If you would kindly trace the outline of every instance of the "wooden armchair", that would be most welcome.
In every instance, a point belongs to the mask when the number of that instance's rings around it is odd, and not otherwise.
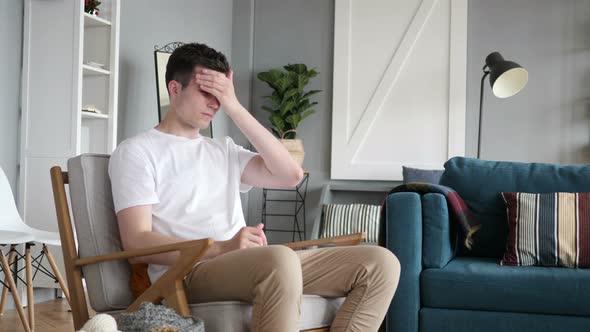
[[[122,251],[119,236],[118,227],[112,201],[110,182],[107,171],[109,155],[86,154],[68,160],[68,172],[63,172],[59,166],[51,168],[51,177],[71,303],[75,330],[80,329],[89,318],[86,296],[81,278],[85,278],[90,305],[96,311],[116,315],[122,311],[135,311],[144,300],[159,304],[164,298],[167,304],[183,316],[193,315],[203,319],[208,332],[223,331],[247,331],[251,314],[251,304],[237,301],[227,301],[210,303],[188,304],[183,284],[184,277],[201,258],[212,243],[212,239],[196,240],[143,249]],[[160,253],[179,250],[182,256],[169,270],[137,298],[133,295],[129,284],[131,271],[127,259]],[[311,295],[303,295],[300,329],[311,332],[327,331],[343,298],[330,299]],[[283,244],[295,250],[320,245],[357,245],[365,239],[364,232],[340,237]],[[74,220],[72,225],[65,184],[69,184],[69,189]]]

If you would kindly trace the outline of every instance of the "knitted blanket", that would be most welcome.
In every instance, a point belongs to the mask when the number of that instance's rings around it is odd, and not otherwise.
[[[417,182],[400,185],[394,188],[386,195],[388,196],[393,193],[404,192],[414,192],[422,195],[430,193],[435,193],[442,194],[446,199],[452,219],[458,224],[464,236],[464,245],[467,249],[471,249],[473,244],[472,235],[482,226],[475,221],[470,211],[457,192],[450,188],[445,186],[434,184]],[[380,223],[385,226],[386,212],[386,198],[382,204]]]
[[[117,320],[119,330],[123,332],[205,332],[204,324],[202,320],[189,317],[181,317],[172,309],[162,305],[157,305],[147,302],[143,302],[138,310],[130,313],[124,313],[119,316]]]

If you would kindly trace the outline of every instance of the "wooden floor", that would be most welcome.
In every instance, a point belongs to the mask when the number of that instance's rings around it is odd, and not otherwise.
[[[72,314],[68,311],[69,309],[66,299],[61,298],[54,300],[35,304],[35,326],[34,331],[39,332],[61,332],[74,331],[73,325]],[[5,310],[4,314],[0,316],[0,332],[24,332],[22,325],[16,310]]]

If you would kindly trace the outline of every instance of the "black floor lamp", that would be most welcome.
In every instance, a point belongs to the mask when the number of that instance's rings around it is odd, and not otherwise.
[[[480,94],[479,117],[478,139],[477,158],[480,158],[481,142],[482,115],[483,97],[484,81],[486,76],[490,75],[490,84],[494,95],[499,98],[507,98],[516,94],[523,89],[528,80],[528,71],[515,62],[505,60],[499,52],[493,52],[488,55],[485,60],[485,64],[482,69],[484,73],[481,80]]]

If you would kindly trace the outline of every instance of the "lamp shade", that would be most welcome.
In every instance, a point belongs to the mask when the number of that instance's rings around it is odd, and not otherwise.
[[[505,98],[513,96],[524,88],[528,81],[528,71],[515,62],[505,60],[499,52],[493,52],[486,57],[486,64],[490,72],[490,84],[494,95],[500,98]]]

